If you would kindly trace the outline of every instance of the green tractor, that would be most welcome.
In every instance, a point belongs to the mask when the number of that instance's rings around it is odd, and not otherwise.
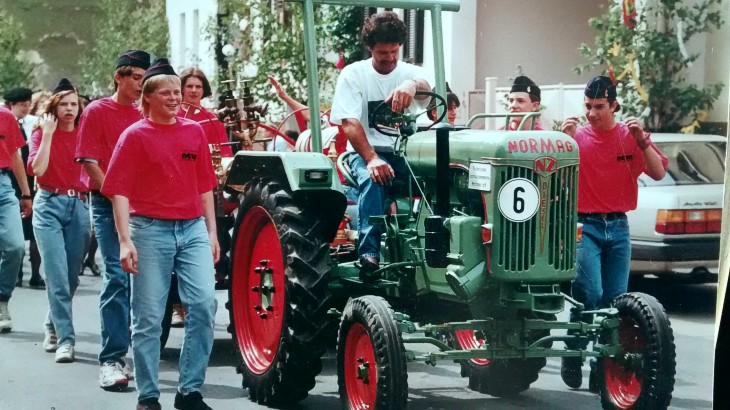
[[[428,131],[414,132],[414,116],[392,113],[386,104],[372,114],[381,121],[380,132],[397,134],[396,150],[408,160],[411,183],[393,190],[391,212],[371,219],[382,227],[381,264],[376,280],[360,280],[358,263],[332,244],[347,205],[336,169],[353,185],[344,154],[335,163],[321,152],[319,122],[312,109],[312,152],[238,152],[227,174],[226,189],[241,194],[233,234],[229,291],[230,328],[239,359],[238,367],[251,401],[274,407],[290,406],[306,397],[322,368],[321,357],[336,342],[338,384],[343,409],[402,409],[408,404],[407,362],[419,361],[434,365],[440,360],[458,361],[471,389],[498,397],[519,394],[535,382],[548,357],[596,358],[598,366],[591,384],[599,390],[603,408],[666,408],[671,400],[675,371],[675,350],[671,326],[662,306],[651,296],[632,292],[617,298],[612,308],[590,311],[560,290],[575,277],[576,245],[582,235],[577,213],[578,146],[565,134],[548,131],[488,131],[437,125]],[[445,110],[441,26],[441,11],[459,11],[457,0],[304,0],[308,84],[317,84],[314,50],[312,8],[320,3],[429,9],[433,17],[437,99],[441,118]],[[430,344],[436,348],[425,353],[407,349],[412,344]],[[571,321],[558,321],[555,316],[565,310],[566,302],[571,308]],[[318,106],[317,87],[310,87],[309,106]],[[589,347],[569,349],[553,342]]]

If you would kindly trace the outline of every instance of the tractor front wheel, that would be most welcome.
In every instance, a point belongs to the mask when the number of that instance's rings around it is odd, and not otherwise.
[[[301,201],[297,201],[287,189],[275,180],[259,178],[251,181],[246,185],[233,238],[232,268],[229,292],[230,328],[240,360],[238,369],[242,374],[242,386],[248,388],[250,400],[265,405],[276,407],[288,406],[305,398],[315,384],[315,377],[321,370],[321,357],[325,350],[327,330],[331,322],[327,315],[329,304],[329,292],[326,277],[331,269],[328,244],[320,234],[318,219]]]
[[[351,300],[347,303],[340,323],[337,346],[337,362],[339,393],[343,408],[354,410],[378,409],[377,410],[402,409],[406,407],[408,391],[405,351],[400,330],[390,306],[385,300],[379,297],[368,295]]]
[[[615,306],[618,310],[620,319],[619,334],[622,351],[620,357],[599,359],[597,363],[597,373],[602,405],[604,409],[666,409],[670,404],[675,380],[676,366],[676,356],[673,334],[669,320],[661,304],[652,296],[641,293],[628,293],[618,297],[615,301]]]

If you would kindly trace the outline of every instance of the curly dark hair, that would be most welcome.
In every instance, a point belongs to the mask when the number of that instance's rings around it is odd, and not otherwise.
[[[405,42],[407,35],[407,31],[405,23],[399,18],[397,14],[391,11],[384,11],[370,16],[366,21],[363,27],[362,36],[363,43],[368,47],[373,48],[377,42],[389,44],[397,43],[401,45]]]

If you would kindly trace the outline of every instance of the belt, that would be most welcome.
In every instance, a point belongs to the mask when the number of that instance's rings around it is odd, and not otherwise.
[[[600,213],[595,213],[591,212],[589,213],[578,213],[579,218],[580,217],[593,217],[600,218],[605,220],[618,219],[626,216],[627,215],[623,212]]]
[[[87,193],[72,189],[65,189],[55,188],[41,184],[38,184],[38,187],[53,194],[60,195],[64,195],[76,197],[84,201],[87,199]]]

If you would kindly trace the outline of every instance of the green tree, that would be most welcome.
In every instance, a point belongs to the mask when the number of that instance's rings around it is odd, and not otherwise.
[[[221,67],[221,71],[217,77],[219,81],[230,78],[236,81],[240,91],[240,80],[250,80],[250,87],[258,101],[269,103],[269,119],[282,120],[286,113],[286,107],[271,92],[267,76],[272,75],[281,83],[285,91],[296,100],[307,103],[307,86],[304,51],[303,12],[301,5],[295,2],[284,2],[272,10],[270,0],[219,0],[219,19],[212,27],[211,37],[219,41],[218,47],[233,47],[234,54],[227,59],[228,67]],[[336,6],[316,6],[315,11],[315,25],[322,109],[330,104],[338,71],[335,67],[340,44],[347,63],[359,57],[357,34],[359,30],[358,25],[352,23],[358,14],[357,8]]]
[[[16,87],[21,86],[33,88],[37,87],[37,80],[35,74],[37,68],[36,65],[21,58],[21,45],[24,39],[23,26],[12,17],[4,10],[0,10],[0,92]]]
[[[169,39],[168,26],[165,8],[165,0],[141,0],[133,1],[99,0],[100,16],[92,24],[93,32],[97,34],[87,51],[82,57],[80,64],[82,79],[79,89],[93,95],[100,95],[109,94],[114,91],[113,74],[116,60],[121,53],[129,49],[142,49],[157,57],[164,57],[169,55]]]
[[[723,24],[719,10],[722,0],[703,0],[688,2],[676,0],[650,0],[636,15],[633,28],[623,22],[622,5],[612,1],[604,16],[589,19],[589,25],[598,32],[594,48],[584,43],[580,48],[581,53],[590,62],[574,69],[579,74],[593,70],[597,67],[603,67],[614,72],[618,83],[618,92],[621,99],[623,116],[633,115],[641,118],[648,129],[659,132],[676,132],[689,122],[702,119],[713,106],[723,88],[723,83],[714,84],[701,88],[686,81],[687,71],[701,55],[687,53],[686,44],[696,35],[717,29]]]

